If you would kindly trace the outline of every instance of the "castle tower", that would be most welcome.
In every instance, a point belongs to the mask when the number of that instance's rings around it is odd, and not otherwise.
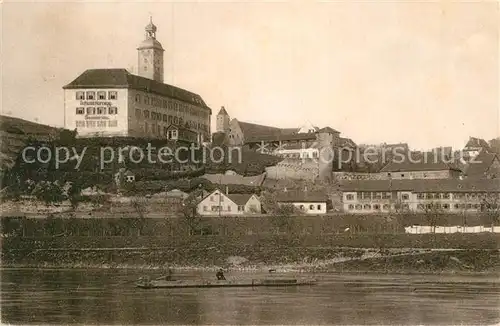
[[[338,154],[335,150],[335,145],[337,144],[339,136],[339,132],[329,127],[326,127],[321,129],[316,132],[316,140],[318,145],[319,153],[318,163],[319,173],[319,179],[322,181],[330,181],[332,177],[333,167],[333,161],[339,158],[335,156]]]
[[[217,115],[216,126],[216,132],[225,132],[225,133],[229,132],[229,126],[230,118],[227,112],[224,107],[223,105]]]
[[[138,48],[138,75],[150,79],[163,83],[164,78],[163,55],[164,50],[161,44],[156,39],[156,35],[157,27],[152,22],[152,18],[150,18],[150,23],[145,28],[145,40],[141,42]]]

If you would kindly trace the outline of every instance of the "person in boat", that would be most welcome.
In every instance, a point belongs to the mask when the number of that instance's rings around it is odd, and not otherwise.
[[[221,270],[220,268],[216,274],[217,280],[226,280],[225,276],[224,275],[222,267]]]

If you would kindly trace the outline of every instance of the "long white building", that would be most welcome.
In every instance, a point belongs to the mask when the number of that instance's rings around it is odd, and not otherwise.
[[[78,135],[83,137],[106,136],[121,136],[163,138],[176,140],[197,141],[209,140],[211,134],[210,130],[211,110],[199,95],[177,87],[163,83],[163,48],[156,38],[156,27],[151,21],[145,28],[146,33],[145,40],[138,46],[138,75],[133,75],[125,69],[88,69],[64,87],[65,129],[77,129]]]

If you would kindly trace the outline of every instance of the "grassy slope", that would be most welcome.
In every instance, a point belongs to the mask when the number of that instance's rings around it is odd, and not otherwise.
[[[53,127],[17,118],[0,115],[0,137],[1,141],[0,154],[1,169],[6,169],[12,167],[16,159],[30,137],[40,140],[48,140],[57,137],[60,129]]]

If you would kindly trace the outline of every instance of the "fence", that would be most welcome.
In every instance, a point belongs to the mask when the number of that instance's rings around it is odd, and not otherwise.
[[[425,216],[410,215],[406,216],[390,217],[381,215],[369,216],[346,215],[344,214],[316,216],[262,216],[201,217],[191,220],[181,217],[175,217],[168,213],[166,207],[164,212],[154,217],[140,218],[136,213],[130,212],[121,214],[101,212],[94,212],[84,218],[66,217],[38,218],[16,217],[1,217],[1,233],[5,236],[32,237],[59,236],[130,236],[134,235],[149,236],[169,236],[174,235],[185,236],[191,234],[207,234],[240,237],[250,235],[289,234],[319,236],[346,234],[400,234],[409,233],[414,234],[431,233],[424,227],[415,225],[427,225]],[[467,227],[460,232],[456,225],[463,224],[451,215],[448,220],[436,227],[436,233],[460,233],[497,232],[498,226],[489,231],[479,216],[470,216],[467,220]],[[469,230],[483,230],[472,232]]]
[[[405,227],[405,232],[411,234],[419,234],[438,233],[442,234],[461,233],[481,233],[485,232],[496,233],[500,233],[500,226],[494,226],[488,227],[479,225],[481,226],[434,226],[436,227],[428,226],[415,226]]]

